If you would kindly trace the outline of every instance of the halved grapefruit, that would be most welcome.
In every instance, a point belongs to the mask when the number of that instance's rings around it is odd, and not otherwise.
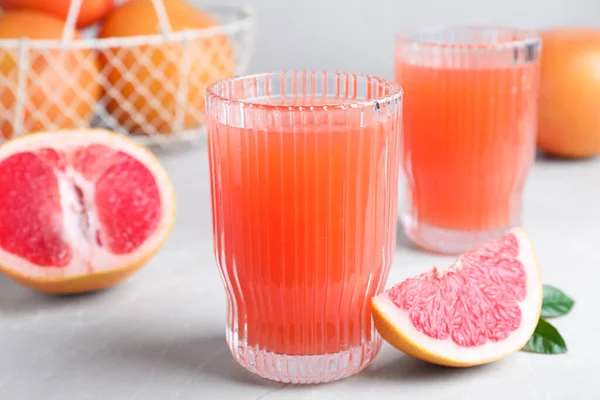
[[[404,281],[372,299],[374,324],[384,339],[395,347],[411,356],[439,365],[462,367],[478,365],[501,359],[521,349],[532,335],[537,324],[541,308],[543,291],[539,268],[533,248],[525,232],[520,228],[515,228],[500,239],[492,240],[479,248],[461,255],[449,269],[441,270],[435,269]]]
[[[121,281],[142,265],[158,250],[169,235],[175,212],[174,192],[168,175],[152,153],[125,136],[98,129],[46,132],[23,136],[7,142],[0,147],[0,270],[21,284],[43,292],[56,293],[77,293],[105,288]]]

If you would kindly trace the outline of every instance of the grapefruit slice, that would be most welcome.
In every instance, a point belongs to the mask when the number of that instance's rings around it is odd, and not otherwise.
[[[441,270],[434,268],[430,271],[408,279],[372,299],[374,324],[383,338],[395,347],[409,355],[439,365],[462,367],[478,365],[501,359],[521,349],[532,335],[537,324],[541,308],[543,291],[539,268],[533,248],[525,232],[518,227],[499,239],[489,241],[479,248],[461,255],[449,269]]]
[[[21,284],[43,292],[56,293],[77,293],[105,288],[121,281],[145,263],[161,246],[169,234],[174,217],[175,207],[174,192],[168,175],[152,153],[132,140],[122,135],[98,129],[86,129],[40,133],[22,136],[5,143],[0,148],[0,270]]]

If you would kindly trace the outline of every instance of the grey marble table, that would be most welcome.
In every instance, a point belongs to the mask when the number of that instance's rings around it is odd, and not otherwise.
[[[525,200],[525,225],[536,247],[546,283],[557,285],[575,298],[577,303],[571,314],[555,322],[567,341],[569,353],[562,356],[545,356],[520,353],[502,361],[473,369],[447,369],[420,363],[385,345],[374,362],[357,376],[331,384],[316,386],[295,386],[266,382],[252,375],[237,365],[230,355],[224,340],[225,298],[212,253],[208,173],[205,149],[199,147],[182,152],[161,154],[161,159],[172,176],[178,197],[179,213],[172,235],[162,251],[140,272],[119,287],[96,294],[67,298],[45,297],[16,285],[0,276],[0,400],[56,400],[283,399],[600,399],[600,160],[573,162],[538,159],[528,184]],[[434,264],[446,265],[453,259],[423,253],[411,248],[400,234],[389,284],[429,268]]]

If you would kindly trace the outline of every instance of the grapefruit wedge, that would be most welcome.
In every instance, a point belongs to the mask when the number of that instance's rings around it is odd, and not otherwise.
[[[479,365],[503,358],[521,349],[532,335],[537,324],[541,308],[543,291],[538,264],[533,248],[525,232],[518,227],[499,239],[490,241],[479,248],[461,255],[451,267],[445,270],[435,269],[404,281],[372,299],[372,307],[375,326],[383,338],[395,347],[409,355],[431,363],[447,366],[463,367]]]
[[[0,270],[21,284],[43,292],[54,293],[78,293],[105,288],[121,281],[141,266],[158,250],[169,235],[175,212],[174,192],[168,175],[152,153],[125,136],[99,129],[47,132],[21,136],[0,146]]]

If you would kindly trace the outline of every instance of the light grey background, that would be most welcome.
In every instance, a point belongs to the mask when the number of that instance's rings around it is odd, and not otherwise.
[[[423,25],[452,24],[493,24],[535,29],[559,25],[583,25],[600,26],[600,1],[594,0],[340,0],[219,0],[218,4],[251,5],[256,12],[259,22],[255,54],[251,66],[252,72],[262,72],[281,69],[331,69],[367,73],[391,78],[393,69],[393,46],[395,33],[400,29]],[[211,4],[206,1],[194,0],[198,4]]]

